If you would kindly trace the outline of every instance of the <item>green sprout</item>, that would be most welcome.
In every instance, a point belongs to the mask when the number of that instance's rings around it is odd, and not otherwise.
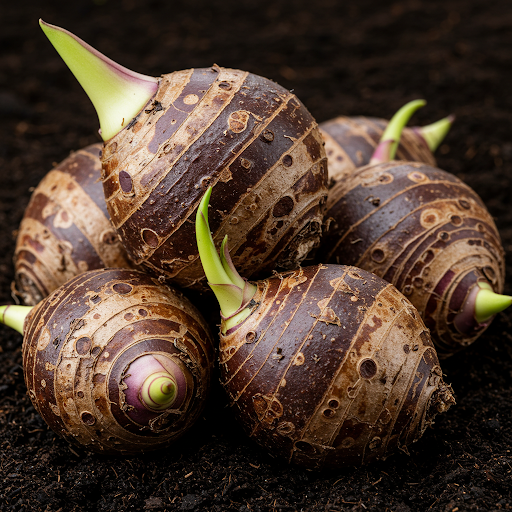
[[[25,320],[29,312],[32,310],[33,306],[11,305],[0,306],[0,323],[4,324],[14,329],[23,335],[25,330],[23,329]]]
[[[474,315],[476,321],[480,324],[484,323],[496,314],[504,310],[512,304],[512,297],[495,293],[492,288],[488,283],[482,282],[477,284],[480,288],[476,295],[474,306],[475,310]]]
[[[226,234],[223,240],[219,257],[210,230],[208,220],[208,204],[213,188],[209,187],[202,199],[198,208],[196,218],[196,236],[200,259],[209,285],[215,294],[220,306],[222,318],[222,331],[224,332],[240,323],[249,316],[251,310],[248,306],[257,289],[255,285],[248,282],[239,275],[233,264],[229,253]]]
[[[177,396],[177,385],[176,381],[170,373],[166,372],[157,372],[149,375],[145,380],[140,391],[140,399],[147,407],[153,410],[163,410],[169,408],[175,400]]]
[[[92,102],[98,115],[100,124],[100,133],[104,141],[109,140],[130,123],[155,94],[158,88],[158,79],[134,72],[114,62],[68,31],[40,20],[40,26],[50,41],[81,85]]]
[[[396,112],[389,122],[384,132],[381,137],[380,141],[374,152],[370,161],[370,165],[388,162],[394,159],[399,143],[403,129],[408,122],[415,111],[427,104],[425,100],[413,100],[402,107]]]
[[[455,116],[451,115],[438,121],[426,126],[413,128],[425,141],[428,147],[432,153],[436,151],[442,141],[443,141],[451,127],[455,119]]]

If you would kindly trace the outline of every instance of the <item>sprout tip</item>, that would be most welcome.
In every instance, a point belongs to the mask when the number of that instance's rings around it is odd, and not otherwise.
[[[133,119],[155,94],[158,88],[158,79],[134,72],[116,63],[67,30],[47,23],[40,19],[39,21],[41,28],[90,98],[97,112],[100,123],[100,134],[105,141],[110,139]]]
[[[370,161],[371,165],[388,162],[394,159],[396,153],[403,129],[408,122],[414,112],[427,103],[424,99],[410,101],[398,110],[389,122],[381,138],[379,143],[374,152]]]
[[[210,230],[208,220],[208,206],[212,188],[209,186],[198,207],[196,218],[196,236],[200,259],[210,287],[214,292],[219,303],[223,320],[223,331],[239,323],[249,315],[250,311],[246,307],[256,291],[256,286],[243,279],[236,270],[229,254],[227,236],[224,237],[221,247],[220,257],[217,251]]]

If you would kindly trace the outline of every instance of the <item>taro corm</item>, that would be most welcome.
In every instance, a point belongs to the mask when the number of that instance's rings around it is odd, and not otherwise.
[[[101,172],[100,154],[102,145],[97,143],[74,152],[55,167],[47,174],[33,192],[18,231],[14,260],[16,291],[21,297],[25,305],[35,305],[50,293],[71,278],[87,270],[109,267],[127,267],[131,266],[120,240],[110,222],[100,180]]]
[[[327,167],[323,142],[315,120],[295,95],[274,82],[251,73],[217,66],[173,72],[157,78],[135,73],[115,63],[67,31],[40,21],[43,30],[92,100],[100,120],[101,134],[105,142],[102,158],[104,192],[111,219],[133,261],[144,266],[164,280],[195,289],[208,289],[195,244],[194,213],[207,187],[211,186],[216,190],[210,222],[216,239],[229,234],[233,251],[232,257],[242,275],[249,277],[267,273],[276,268],[295,268],[319,241],[327,191]]]
[[[368,164],[387,126],[389,121],[380,118],[361,116],[339,116],[333,119],[320,123],[319,127],[325,142],[325,148],[328,159],[328,171],[330,182],[336,182],[344,179],[357,168]],[[405,127],[396,150],[397,159],[422,162],[432,166],[436,166],[436,161],[433,154],[441,143],[450,129],[455,117],[451,115],[427,126]],[[406,113],[409,117],[415,111],[411,109]],[[426,104],[422,102],[419,106]]]
[[[324,233],[317,257],[321,261],[354,265],[365,269],[394,284],[417,308],[431,333],[440,355],[448,356],[474,342],[489,325],[494,315],[510,305],[512,297],[502,295],[505,269],[504,252],[494,220],[477,194],[453,174],[423,163],[393,160],[403,126],[404,112],[417,108],[417,102],[411,102],[402,108],[391,121],[369,165],[357,169],[343,180],[338,182],[329,190],[328,203]]]
[[[214,351],[212,338],[207,325],[198,311],[181,293],[160,284],[156,278],[136,270],[126,269],[100,269],[82,273],[61,286],[35,307],[13,305],[0,307],[0,320],[23,334],[23,365],[25,382],[33,405],[52,429],[65,439],[97,452],[113,454],[132,454],[166,447],[188,430],[201,413],[209,390]]]
[[[366,271],[350,266],[321,264],[279,274],[252,284],[240,277],[231,261],[225,237],[218,256],[208,225],[209,188],[198,210],[196,223],[198,247],[208,281],[216,295],[221,308],[220,347],[219,353],[221,381],[238,418],[248,435],[267,449],[271,455],[311,469],[333,468],[364,464],[386,457],[398,449],[407,450],[407,446],[418,439],[432,422],[436,414],[447,410],[454,401],[450,386],[444,384],[437,356],[428,331],[415,308],[394,286]]]

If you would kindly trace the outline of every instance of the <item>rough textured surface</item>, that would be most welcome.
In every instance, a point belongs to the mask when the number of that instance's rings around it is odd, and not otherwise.
[[[325,142],[325,147],[328,160],[328,172],[330,184],[337,181],[342,181],[351,175],[357,167],[368,165],[387,125],[388,120],[371,117],[359,116],[338,116],[333,119],[323,122],[319,127]],[[417,127],[405,127],[402,132],[399,144],[397,148],[395,159],[421,162],[436,166],[436,161],[425,140],[420,134]]]
[[[74,152],[57,166],[50,170],[34,190],[19,228],[14,258],[16,288],[24,305],[34,305],[59,286],[79,273],[103,267],[132,267],[123,246],[109,219],[101,181],[101,163],[99,157],[103,144],[96,143]]]
[[[132,0],[112,1],[39,2],[24,0],[1,7],[0,58],[0,165],[4,182],[0,190],[0,218],[4,224],[0,241],[0,292],[4,301],[10,300],[14,240],[11,234],[18,227],[31,192],[51,166],[75,150],[97,141],[98,121],[91,105],[38,26],[37,18],[66,27],[125,66],[154,76],[175,69],[211,66],[214,62],[272,78],[296,93],[320,123],[339,115],[369,115],[388,118],[409,99],[425,98],[429,103],[413,117],[412,124],[427,124],[453,112],[458,119],[436,156],[438,164],[475,188],[495,218],[507,253],[507,276],[512,276],[512,213],[509,206],[512,183],[512,97],[510,93],[512,3],[508,0],[381,1],[337,2],[331,0],[259,3],[250,1],[201,2],[195,0],[138,4]],[[0,509],[8,511],[161,511],[268,512],[401,511],[490,511],[512,509],[512,419],[512,310],[502,313],[478,342],[442,364],[457,397],[457,404],[439,419],[410,450],[363,469],[316,473],[286,466],[272,459],[243,435],[231,415],[219,385],[198,425],[170,452],[127,458],[101,457],[71,448],[48,429],[29,403],[21,368],[21,336],[2,327],[0,347]],[[512,293],[512,286],[505,282],[505,293]]]
[[[212,335],[203,317],[182,293],[160,284],[156,278],[137,270],[109,268],[85,272],[66,282],[30,311],[24,326],[23,361],[25,381],[32,404],[54,431],[69,441],[100,453],[129,454],[165,448],[190,428],[201,414],[209,393],[214,354]],[[148,410],[138,398],[144,381],[149,375],[164,370],[173,375],[178,391],[173,407],[166,411]]]
[[[417,162],[394,161],[386,163],[361,167],[355,170],[344,180],[337,181],[329,191],[325,224],[326,228],[318,254],[319,259],[333,263],[342,262],[360,267],[376,274],[394,284],[419,310],[442,356],[450,355],[474,342],[491,322],[485,322],[480,325],[471,318],[462,320],[462,311],[477,287],[483,284],[502,294],[504,283],[504,253],[494,221],[476,192],[451,173]]]
[[[319,241],[327,191],[327,167],[323,142],[315,120],[296,96],[270,80],[245,71],[214,67],[189,69],[162,75],[157,93],[151,103],[125,128],[106,143],[102,155],[104,191],[110,216],[131,258],[167,282],[188,288],[208,290],[195,240],[194,225],[195,212],[203,194],[210,185],[213,189],[211,203],[210,228],[218,246],[228,235],[233,261],[241,275],[247,278],[267,276],[272,270],[296,268]]]
[[[454,402],[451,392],[442,379],[442,371],[428,330],[414,307],[395,287],[371,273],[351,266],[319,264],[301,268],[259,282],[251,315],[239,325],[230,329],[220,337],[219,358],[221,381],[247,434],[276,457],[312,469],[365,465],[388,456],[399,450],[407,451],[410,444],[418,440],[439,412],[445,412]]]

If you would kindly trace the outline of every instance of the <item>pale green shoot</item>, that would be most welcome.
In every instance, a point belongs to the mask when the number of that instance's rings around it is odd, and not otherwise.
[[[236,326],[250,314],[250,310],[247,306],[250,300],[255,294],[257,287],[243,279],[238,273],[232,263],[227,246],[227,235],[223,240],[221,248],[221,257],[217,252],[210,230],[208,222],[208,204],[213,188],[209,187],[202,199],[198,208],[196,218],[196,235],[199,254],[209,285],[215,294],[220,306],[222,317],[222,328],[223,332],[232,327]]]
[[[177,385],[175,379],[167,372],[159,372],[150,375],[144,382],[140,393],[140,397],[145,404],[151,409],[156,410],[161,410],[169,408],[175,400],[177,395]]]
[[[480,290],[478,292],[475,299],[475,320],[480,324],[490,319],[491,317],[509,307],[512,303],[512,297],[495,293],[489,285],[485,286],[488,283],[479,283]]]
[[[388,162],[394,159],[399,143],[403,129],[406,125],[415,111],[426,104],[426,100],[413,100],[402,107],[398,110],[389,122],[370,161],[370,165]]]
[[[431,152],[435,152],[448,133],[455,119],[456,116],[450,115],[432,124],[416,128],[427,144]]]
[[[24,333],[23,329],[24,325],[25,319],[33,306],[11,305],[0,306],[0,322],[14,329],[23,335]]]
[[[93,104],[99,117],[101,135],[104,141],[109,140],[130,123],[155,94],[158,88],[158,79],[134,72],[114,62],[68,31],[40,20],[40,26],[50,41],[86,92]]]

